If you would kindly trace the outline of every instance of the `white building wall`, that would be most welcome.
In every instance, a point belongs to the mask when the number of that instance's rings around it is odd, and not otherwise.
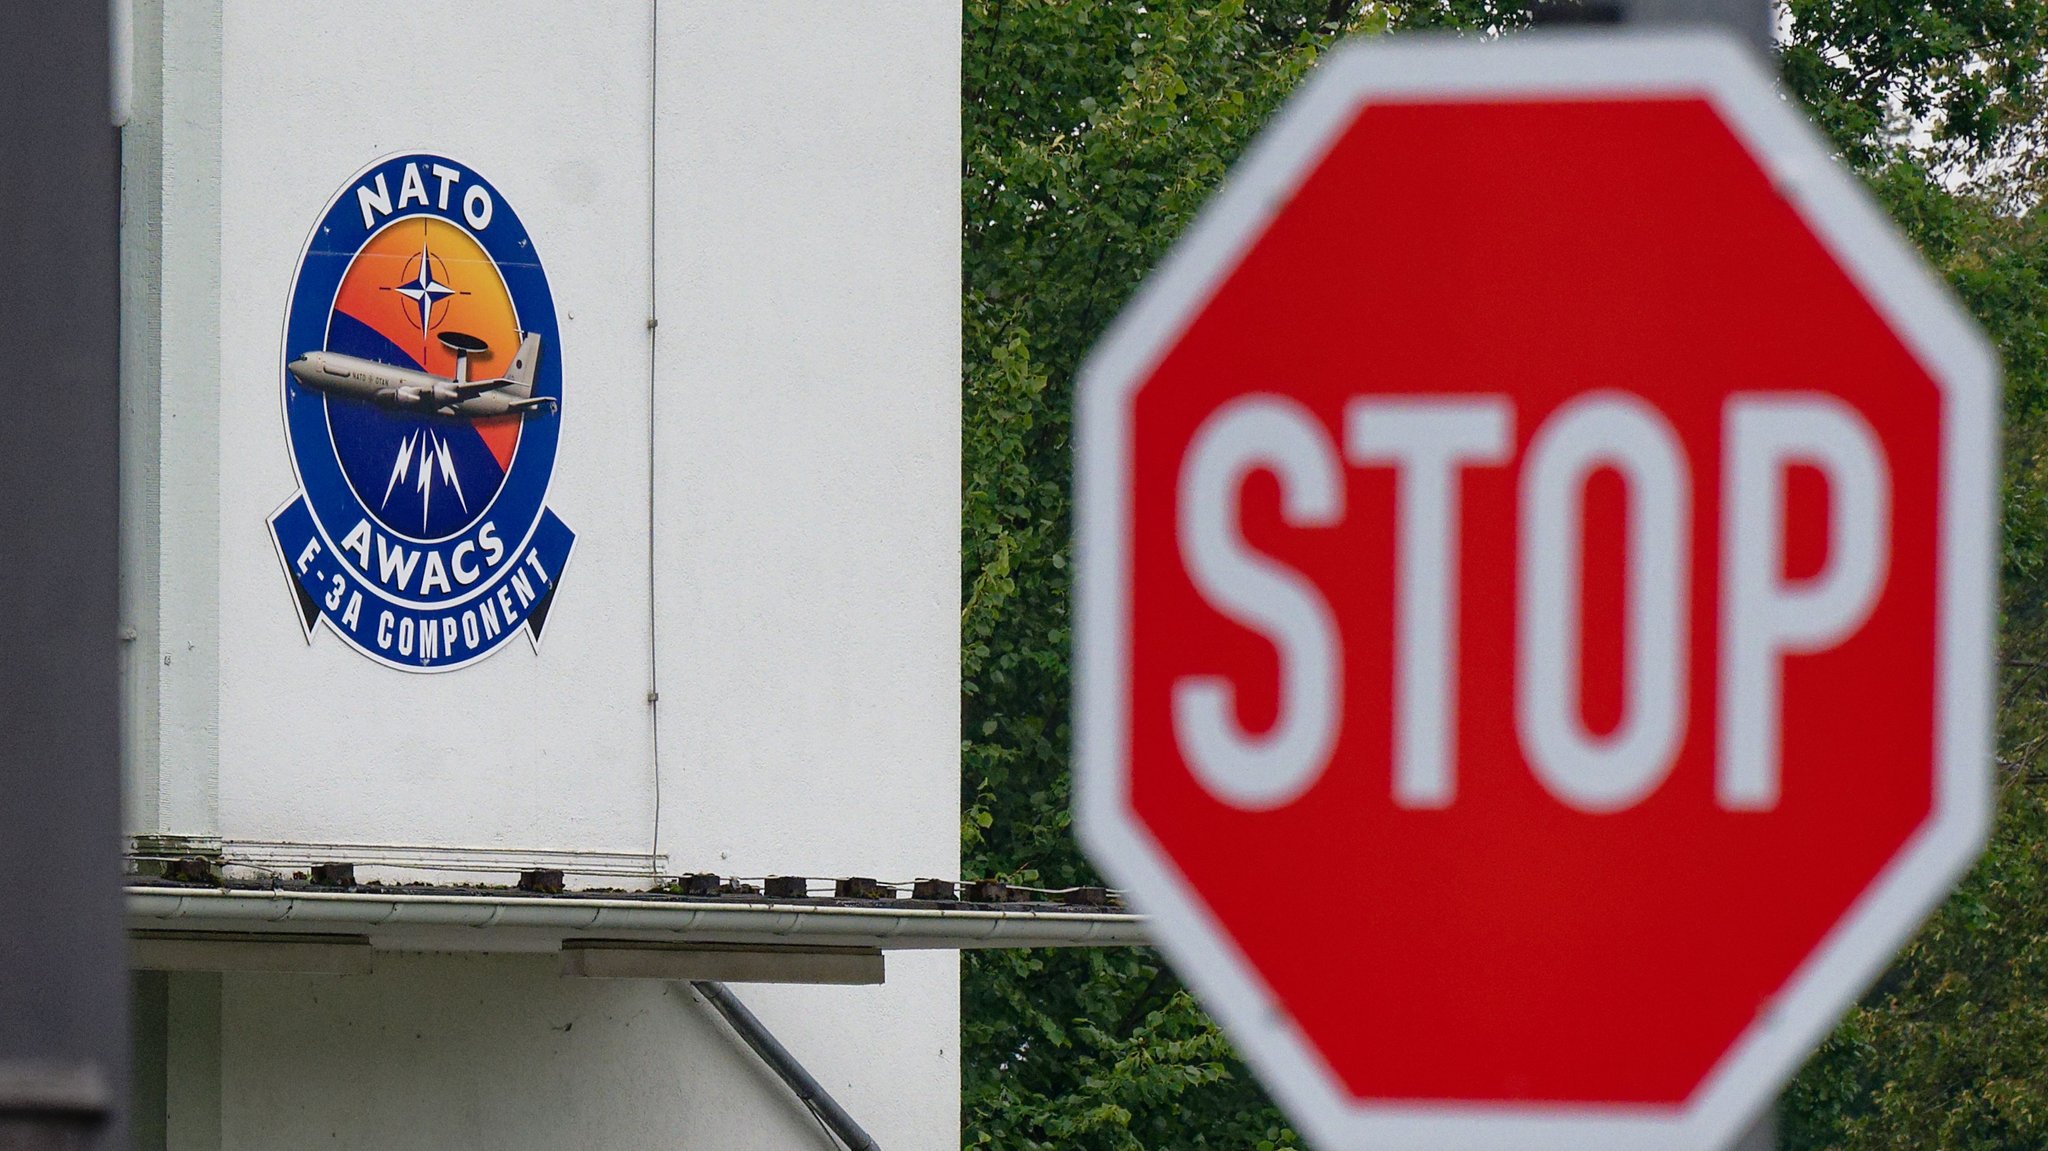
[[[433,954],[383,958],[374,977],[239,974],[172,977],[193,984],[219,979],[219,1080],[224,1086],[218,1139],[226,1151],[269,1151],[280,1148],[390,1149],[619,1147],[691,1149],[835,1147],[790,1091],[747,1051],[718,1016],[685,986],[650,982],[563,979],[549,956]],[[773,998],[739,985],[744,1000],[884,1148],[942,1148],[956,1145],[957,1105],[947,1073],[953,1051],[924,1050],[906,1037],[891,988],[788,988]],[[203,1090],[208,1067],[173,1067],[173,1090]],[[950,957],[918,956],[917,963],[951,962]]]
[[[657,529],[664,790],[664,846],[683,867],[742,874],[855,874],[897,880],[958,871],[959,233],[958,5],[938,0],[869,5],[664,4],[660,31],[658,416]]]
[[[902,0],[887,4],[663,4],[658,32],[657,427],[655,503],[663,845],[680,870],[911,878],[959,873],[959,6],[949,0]],[[886,1148],[957,1146],[958,964],[953,953],[891,953],[886,986],[866,992],[778,986],[743,989],[747,1001],[817,1072]]]
[[[220,286],[220,835],[233,840],[648,852],[652,827],[651,719],[647,702],[647,452],[650,16],[647,0],[578,3],[243,2],[226,5],[222,79],[222,271]],[[401,150],[444,153],[488,178],[522,218],[548,275],[563,330],[562,442],[548,502],[578,534],[541,654],[521,639],[479,664],[444,674],[403,674],[369,661],[323,630],[302,639],[266,518],[298,488],[282,433],[279,391],[282,314],[301,252],[330,200],[366,162]]]
[[[173,842],[302,845],[307,859],[378,860],[366,844],[430,850],[490,868],[543,851],[604,862],[666,857],[666,873],[954,876],[958,865],[958,7],[933,0],[874,5],[594,2],[140,0],[137,127],[128,134],[126,389],[132,420],[127,459],[131,828]],[[280,413],[280,331],[295,264],[327,202],[368,161],[412,149],[447,153],[486,176],[517,210],[545,264],[561,321],[565,376],[561,452],[548,501],[578,536],[538,654],[522,641],[458,672],[412,675],[375,664],[321,630],[304,640],[265,519],[296,490]],[[213,1081],[170,1066],[175,1147],[806,1146],[818,1129],[689,994],[656,984],[562,979],[552,956],[389,955],[369,977],[255,975],[173,976],[168,1049],[203,1053],[218,1034]],[[882,987],[741,986],[735,989],[885,1146],[936,1149],[957,1142],[957,959],[952,953],[893,953]]]
[[[123,479],[124,742],[129,826],[140,832],[170,831],[201,842],[218,836],[219,575],[217,498],[219,479],[221,13],[217,3],[198,0],[188,4],[138,3],[135,32],[135,114],[123,132],[122,249]]]

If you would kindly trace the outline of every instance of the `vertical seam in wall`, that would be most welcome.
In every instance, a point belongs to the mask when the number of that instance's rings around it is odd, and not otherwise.
[[[656,258],[657,186],[657,152],[659,36],[659,0],[649,0],[649,99],[647,128],[648,264],[647,305],[648,365],[647,516],[648,703],[651,735],[650,746],[653,795],[649,865],[652,872],[660,872],[661,776],[658,671],[658,617],[656,597],[656,470],[657,442],[656,409],[658,326]]]

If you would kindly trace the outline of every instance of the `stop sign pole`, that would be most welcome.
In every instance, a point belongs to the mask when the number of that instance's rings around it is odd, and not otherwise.
[[[1540,27],[1593,24],[1648,28],[1716,28],[1760,51],[1768,52],[1772,42],[1772,5],[1752,0],[1550,0],[1537,4],[1532,13],[1533,23]]]
[[[1303,1132],[1326,1148],[1724,1148],[1742,1134],[1979,853],[1989,821],[1998,390],[1994,360],[1978,332],[1748,50],[1713,33],[1568,32],[1478,44],[1438,38],[1374,41],[1334,52],[1275,120],[1092,355],[1077,387],[1077,826],[1093,860],[1150,915],[1161,947]]]

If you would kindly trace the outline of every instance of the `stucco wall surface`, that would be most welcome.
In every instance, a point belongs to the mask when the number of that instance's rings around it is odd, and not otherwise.
[[[219,831],[226,839],[647,851],[652,827],[651,721],[647,700],[647,485],[650,22],[648,4],[613,0],[586,4],[230,3],[225,7],[221,102]],[[280,416],[283,311],[302,250],[330,200],[372,159],[413,150],[444,154],[489,179],[525,223],[556,298],[564,375],[560,449],[548,502],[578,535],[539,654],[522,638],[476,665],[441,674],[406,674],[371,662],[322,629],[302,639],[266,517],[297,490]]]
[[[958,17],[952,6],[924,1],[874,6],[512,2],[491,6],[484,37],[472,6],[448,3],[255,3],[170,5],[153,25],[160,143],[130,222],[131,318],[130,396],[158,409],[131,456],[137,519],[129,585],[142,630],[130,669],[135,712],[136,831],[246,841],[668,854],[674,871],[950,874],[955,866],[958,576]],[[578,535],[539,653],[522,641],[450,674],[404,674],[362,658],[320,627],[304,641],[266,519],[297,490],[281,418],[282,317],[299,257],[325,207],[367,162],[401,151],[439,151],[475,168],[517,209],[548,272],[562,329],[562,441],[548,502]]]
[[[719,1018],[686,987],[643,982],[563,979],[549,956],[384,956],[374,977],[228,975],[221,988],[221,1147],[227,1151],[273,1151],[280,1148],[441,1151],[447,1148],[833,1148],[812,1117],[737,1041]],[[919,978],[900,983],[862,989],[735,986],[735,990],[884,1148],[954,1147],[955,1102],[946,1089],[955,1051],[926,1043],[900,1025],[922,1009]],[[908,967],[952,962],[950,955],[891,959]]]
[[[655,497],[662,722],[664,842],[682,865],[739,874],[954,875],[958,862],[959,378],[958,5],[919,0],[878,5],[662,5],[658,55],[662,93],[657,162],[660,395]]]
[[[667,873],[954,876],[958,865],[959,10],[936,0],[871,5],[403,0],[140,0],[136,127],[124,138],[126,468],[130,822],[137,834],[300,846],[319,857],[375,862],[375,844],[517,860],[523,850],[667,859]],[[372,662],[320,629],[306,642],[266,521],[296,490],[280,403],[283,316],[297,261],[329,200],[372,160],[410,150],[441,153],[475,169],[517,210],[548,273],[562,331],[561,447],[548,503],[577,534],[539,653],[521,640],[457,672],[412,675]],[[388,956],[371,977],[224,976],[213,1008],[171,1012],[171,1047],[218,1027],[218,1088],[176,1092],[172,1126],[231,1147],[822,1146],[816,1127],[687,994],[655,983],[563,980],[550,957]],[[735,989],[889,1148],[941,1148],[957,1142],[957,956],[892,954],[882,988],[739,986]]]

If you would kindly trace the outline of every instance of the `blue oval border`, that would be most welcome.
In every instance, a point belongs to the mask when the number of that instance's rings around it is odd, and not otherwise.
[[[499,650],[516,630],[525,630],[536,648],[575,535],[544,505],[559,447],[563,370],[559,322],[545,272],[527,228],[494,185],[468,166],[436,153],[408,152],[379,159],[344,181],[309,236],[294,274],[278,364],[287,444],[300,491],[269,518],[272,536],[292,587],[303,632],[309,644],[320,622],[374,661],[406,671],[444,671],[466,666]],[[390,528],[357,498],[335,454],[327,419],[328,398],[298,385],[283,366],[305,350],[324,348],[340,282],[367,239],[396,221],[425,215],[450,221],[473,237],[499,268],[522,328],[543,337],[533,394],[557,400],[554,410],[527,414],[510,468],[493,499],[470,524],[446,537],[420,539]],[[377,575],[401,570],[392,557],[410,557],[410,571],[439,570],[445,580],[467,554],[471,571],[492,544],[502,557],[474,581],[435,598],[393,591]],[[485,227],[473,227],[463,208],[470,188],[481,188],[491,204]],[[403,195],[408,166],[426,191],[423,203]],[[371,526],[368,538],[352,537],[366,521]]]

